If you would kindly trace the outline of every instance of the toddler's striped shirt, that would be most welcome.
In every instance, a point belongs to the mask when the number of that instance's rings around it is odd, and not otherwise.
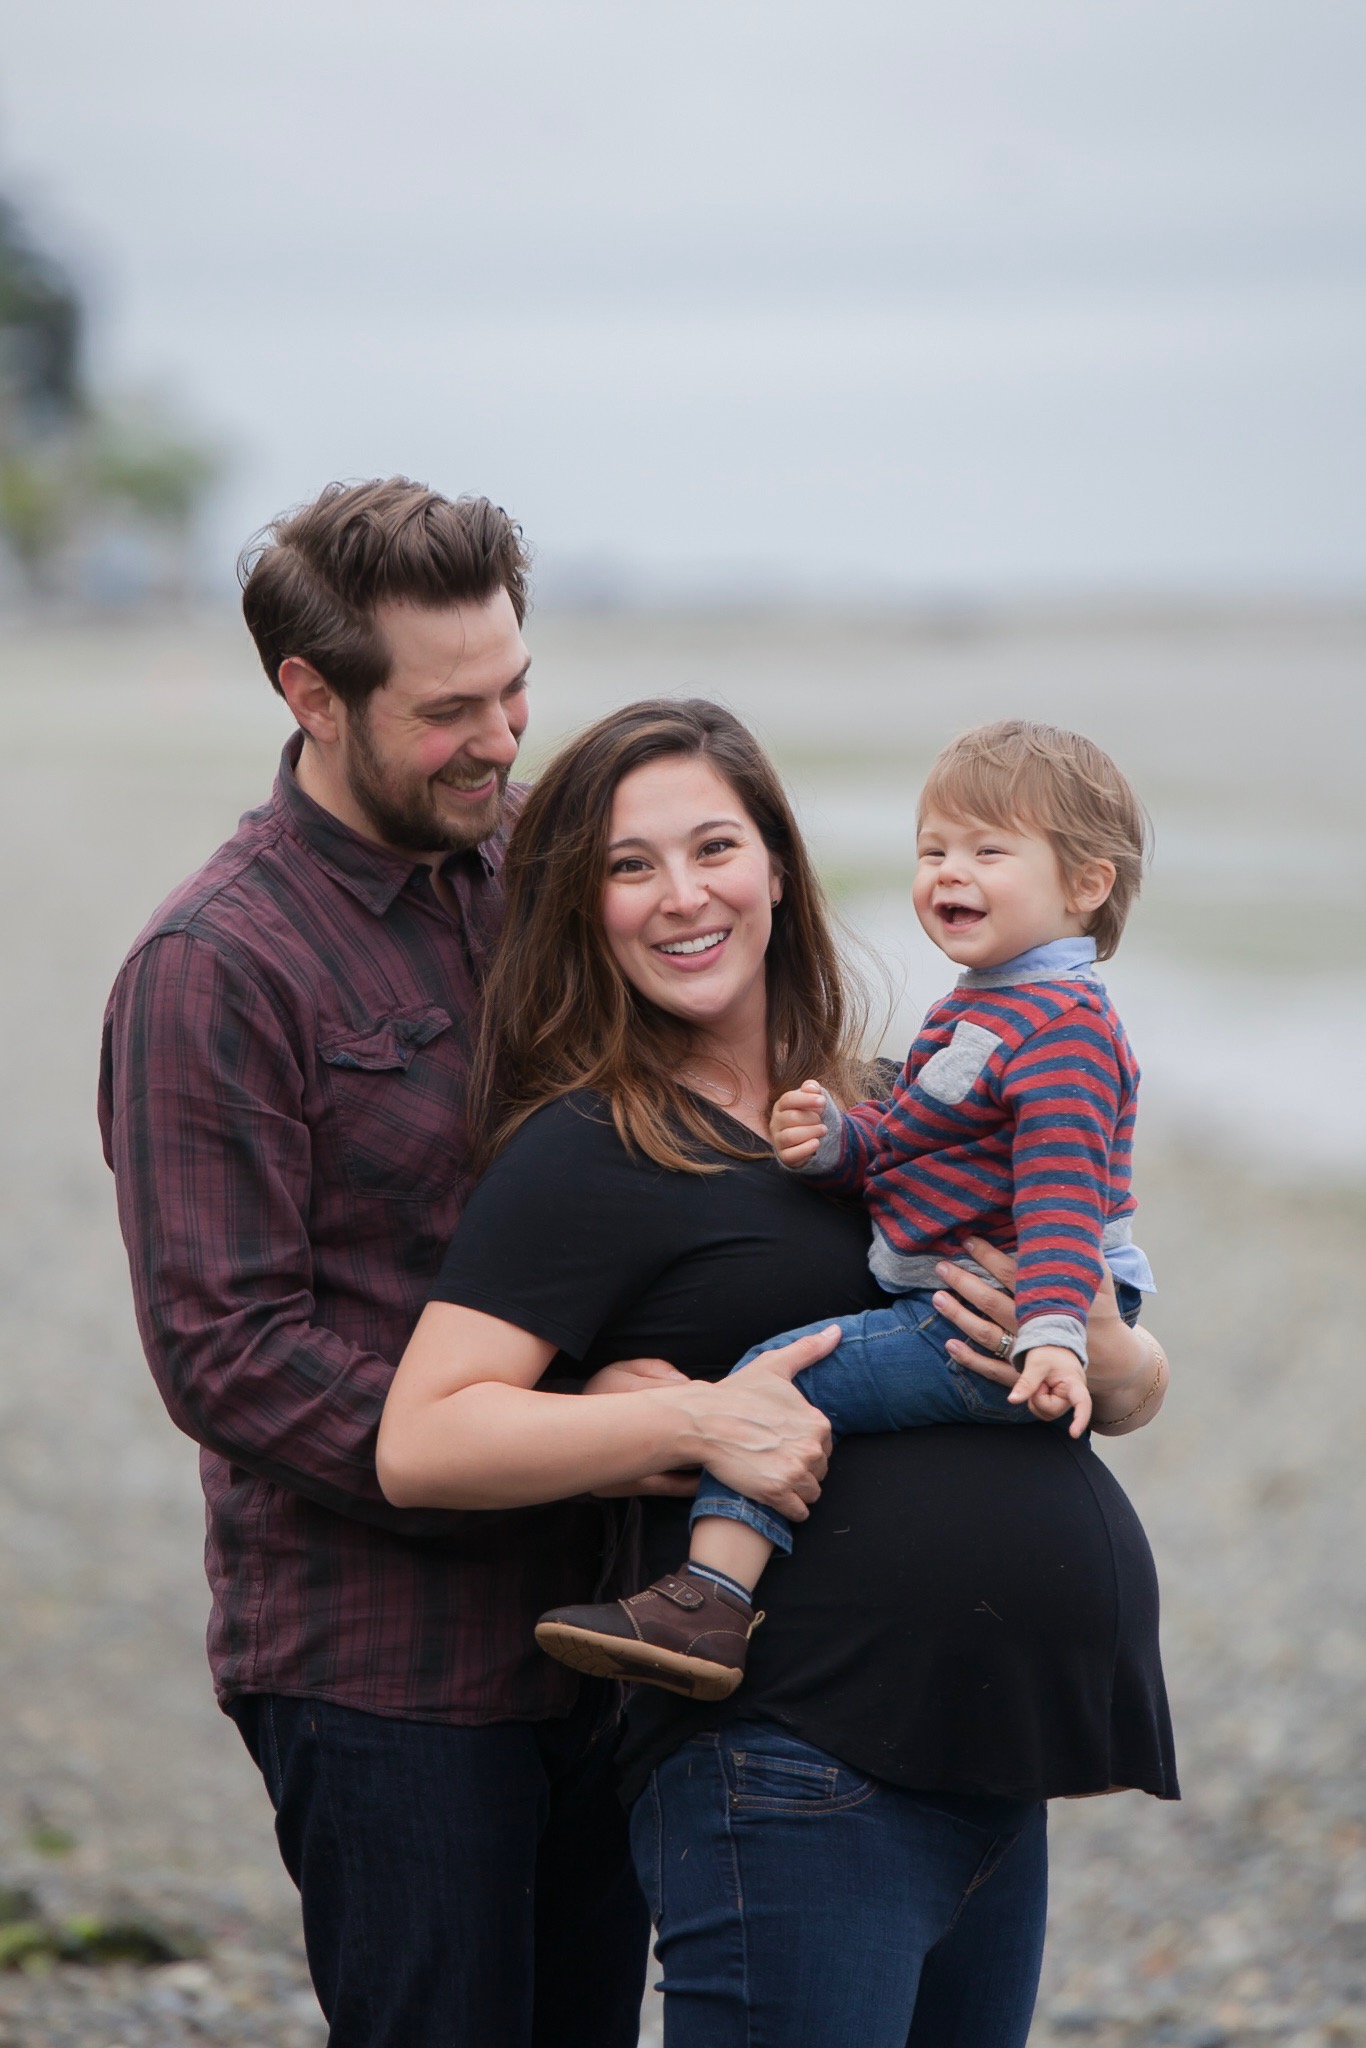
[[[826,1102],[826,1139],[802,1172],[835,1192],[863,1196],[874,1224],[871,1271],[891,1293],[942,1286],[934,1266],[946,1257],[965,1263],[964,1239],[974,1234],[1018,1256],[1016,1358],[1036,1344],[1062,1344],[1086,1360],[1085,1323],[1109,1252],[1121,1276],[1151,1287],[1146,1262],[1131,1241],[1131,1153],[1139,1072],[1121,1023],[1102,984],[1091,975],[1094,942],[1064,939],[1035,949],[991,971],[967,972],[927,1016],[888,1099],[862,1103],[842,1115]]]

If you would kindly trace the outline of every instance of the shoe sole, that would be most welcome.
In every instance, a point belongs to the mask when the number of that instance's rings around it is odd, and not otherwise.
[[[744,1675],[742,1670],[619,1637],[557,1623],[538,1623],[534,1634],[540,1648],[569,1667],[589,1675],[648,1683],[695,1700],[712,1701],[726,1698],[738,1687]]]

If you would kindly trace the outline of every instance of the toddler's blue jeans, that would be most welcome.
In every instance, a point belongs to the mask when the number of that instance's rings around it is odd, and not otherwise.
[[[1034,1420],[1026,1404],[1010,1405],[1007,1388],[955,1364],[946,1351],[947,1340],[962,1334],[933,1308],[930,1290],[913,1290],[896,1298],[889,1307],[810,1324],[778,1335],[748,1352],[733,1369],[737,1371],[761,1354],[838,1324],[843,1336],[831,1355],[798,1373],[793,1384],[828,1417],[836,1441],[846,1435],[889,1432],[939,1422],[1027,1423]],[[689,1521],[708,1516],[735,1519],[755,1529],[786,1554],[793,1548],[789,1524],[783,1516],[744,1497],[704,1471]]]

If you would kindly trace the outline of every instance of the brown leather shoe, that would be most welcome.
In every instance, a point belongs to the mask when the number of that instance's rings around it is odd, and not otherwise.
[[[764,1617],[720,1587],[686,1575],[667,1575],[639,1594],[609,1603],[561,1607],[541,1617],[534,1634],[541,1649],[580,1672],[654,1685],[699,1700],[721,1700],[735,1690],[743,1679],[749,1635]]]

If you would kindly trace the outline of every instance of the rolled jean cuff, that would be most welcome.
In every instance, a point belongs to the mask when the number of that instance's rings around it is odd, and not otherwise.
[[[785,1555],[792,1553],[791,1529],[784,1517],[704,1477],[703,1487],[694,1501],[689,1518],[690,1530],[701,1518],[712,1517],[734,1520],[754,1529]]]

